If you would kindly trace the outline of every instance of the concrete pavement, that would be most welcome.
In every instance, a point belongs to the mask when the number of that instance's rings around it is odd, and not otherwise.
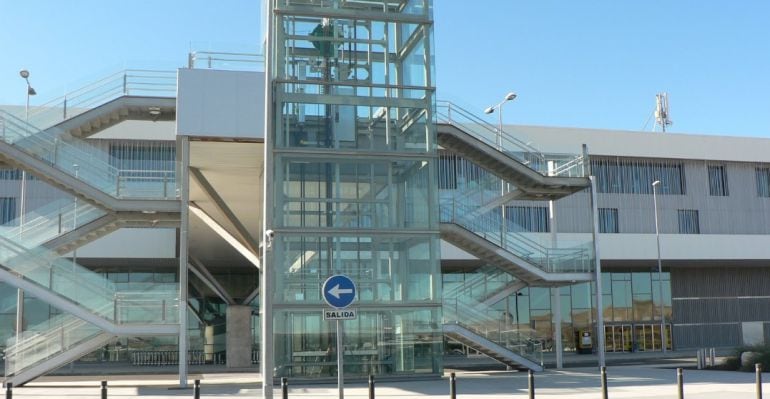
[[[675,367],[681,365],[672,363],[667,365],[608,366],[609,398],[639,398],[672,399],[677,397]],[[754,373],[699,370],[685,370],[685,397],[711,399],[755,397]],[[535,374],[536,396],[564,399],[593,399],[601,397],[599,371],[594,367],[547,371]],[[485,398],[494,399],[527,397],[527,373],[502,371],[498,372],[457,372],[458,399]],[[193,398],[192,389],[176,389],[176,379],[170,375],[150,375],[146,376],[109,376],[109,398],[130,398],[139,397],[149,399],[176,398]],[[45,399],[100,398],[99,377],[60,376],[43,378],[24,387],[14,389],[14,398]],[[236,374],[204,374],[190,377],[201,379],[201,398],[235,397],[240,398],[258,398],[260,394],[259,375],[251,373]],[[449,398],[448,378],[427,381],[383,382],[377,383],[376,398]],[[289,398],[337,398],[336,384],[303,384],[293,385],[290,380]],[[345,392],[345,398],[368,398],[365,382],[347,385]],[[280,388],[276,386],[275,398],[280,398]],[[764,380],[770,379],[770,373],[765,373]],[[770,389],[770,382],[762,388]]]

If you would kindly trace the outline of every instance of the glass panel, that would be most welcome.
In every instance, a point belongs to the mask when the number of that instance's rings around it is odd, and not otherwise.
[[[366,376],[370,374],[392,374],[437,373],[439,368],[440,346],[442,336],[437,309],[403,310],[377,309],[360,309],[356,320],[344,321],[344,363],[346,376]],[[320,311],[297,310],[293,311],[281,311],[276,320],[284,320],[276,326],[276,376],[330,377],[337,375],[336,327],[334,321],[324,321]]]

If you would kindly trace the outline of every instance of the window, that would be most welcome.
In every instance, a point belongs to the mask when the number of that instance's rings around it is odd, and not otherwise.
[[[0,225],[4,225],[16,219],[17,214],[16,203],[16,198],[12,197],[0,197]]]
[[[514,224],[516,229],[520,231],[537,232],[550,232],[548,212],[546,207],[512,206],[506,206],[506,219]]]
[[[660,180],[661,184],[658,190],[659,194],[685,195],[686,190],[684,166],[680,163],[659,161],[608,159],[597,159],[592,161],[592,170],[597,179],[597,192],[602,193],[652,194],[652,182]]]
[[[678,218],[679,234],[700,234],[698,210],[692,210],[685,209],[681,210],[678,210]]]
[[[0,180],[21,180],[22,171],[19,169],[10,169],[0,168]]]
[[[599,233],[619,233],[618,212],[618,208],[599,208]]]
[[[770,197],[770,167],[765,167],[761,168],[756,168],[756,178],[757,192],[758,196],[763,197]]]
[[[709,190],[711,196],[728,196],[729,194],[728,184],[726,171],[724,166],[721,165],[717,166],[708,166],[708,170]]]

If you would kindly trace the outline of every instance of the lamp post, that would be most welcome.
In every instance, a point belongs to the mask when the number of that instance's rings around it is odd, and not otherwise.
[[[662,267],[660,243],[660,238],[658,217],[657,196],[657,188],[660,184],[660,180],[657,180],[652,183],[654,207],[655,230],[656,234],[657,250],[657,262],[658,268],[659,288],[661,305],[660,303],[661,321],[660,332],[662,352],[666,354],[666,335],[665,328],[664,301],[662,273]]]
[[[22,234],[24,230],[24,221],[26,210],[26,171],[22,170],[21,176],[19,202],[20,202],[19,211],[19,229]],[[16,335],[17,344],[23,331],[24,297],[24,291],[18,288],[17,293]],[[19,73],[21,78],[25,80],[27,87],[25,113],[25,122],[28,122],[29,112],[29,104],[30,96],[36,95],[36,91],[32,87],[29,82],[29,71],[23,68]]]
[[[509,92],[503,99],[503,100],[495,105],[488,107],[484,110],[484,114],[491,114],[498,110],[498,130],[496,140],[497,150],[502,151],[502,137],[503,131],[502,127],[503,123],[502,118],[502,106],[507,102],[514,100],[517,96],[517,94],[513,92]],[[506,227],[506,222],[507,218],[506,213],[506,206],[503,204],[501,211],[501,223],[500,227],[501,237],[501,243],[505,243]],[[501,196],[505,195],[506,181],[501,179]]]
[[[27,85],[26,106],[25,107],[25,121],[28,122],[29,112],[29,106],[30,96],[33,96],[37,94],[34,88],[30,85],[29,78],[30,74],[28,70],[22,69],[19,73],[20,75],[25,81]]]
[[[502,124],[502,107],[506,102],[514,100],[517,96],[517,94],[513,92],[509,92],[502,101],[495,105],[486,108],[484,111],[485,114],[493,114],[497,109],[498,113],[498,125],[497,140],[498,150],[500,150],[502,146],[502,131],[503,133]]]

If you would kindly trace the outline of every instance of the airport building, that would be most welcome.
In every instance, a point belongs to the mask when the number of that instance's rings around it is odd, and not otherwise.
[[[228,370],[263,369],[278,377],[335,378],[337,351],[343,351],[345,376],[400,378],[440,375],[447,357],[481,353],[508,365],[540,370],[543,353],[583,350],[635,352],[767,343],[770,330],[770,140],[762,139],[493,124],[478,113],[435,98],[431,0],[270,0],[268,6],[264,55],[204,52],[189,53],[188,66],[177,71],[125,70],[42,104],[0,107],[0,345],[4,345],[6,379],[17,386],[68,364],[85,370],[96,363],[103,373],[177,366],[183,380],[189,367]],[[338,347],[335,321],[325,319],[324,281],[340,273],[354,280],[356,319],[343,321],[343,347]],[[499,113],[511,95],[488,111]]]

